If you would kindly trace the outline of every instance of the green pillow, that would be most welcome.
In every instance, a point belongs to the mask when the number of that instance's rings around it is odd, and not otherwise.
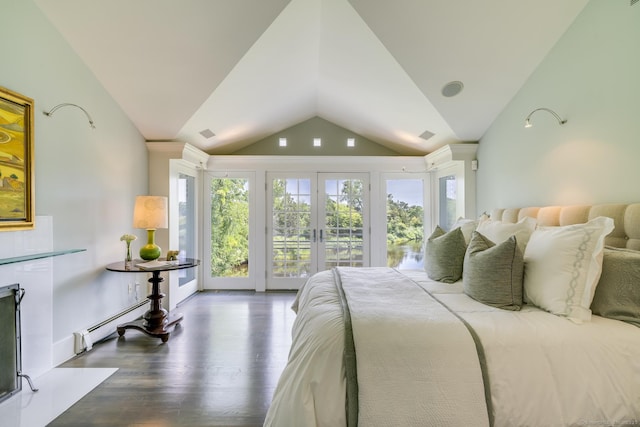
[[[437,226],[427,241],[425,249],[425,269],[427,274],[430,279],[447,283],[453,283],[459,280],[462,276],[462,270],[466,246],[465,240],[462,232],[460,228],[456,228],[446,233],[441,227]]]
[[[640,327],[640,252],[631,250],[617,248],[605,247],[603,254],[602,272],[597,286],[591,306],[592,313],[600,316],[624,321]]]
[[[519,311],[522,305],[524,260],[522,252],[518,246],[516,237],[512,235],[506,240],[496,245],[477,231],[473,231],[465,256],[463,267],[463,287],[465,294],[484,304],[507,310]]]

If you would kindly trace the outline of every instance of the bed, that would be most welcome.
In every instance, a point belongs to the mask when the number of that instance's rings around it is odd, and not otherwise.
[[[427,242],[425,271],[399,271],[388,268],[338,268],[313,275],[299,291],[293,307],[297,314],[293,327],[289,360],[279,380],[264,426],[535,426],[640,425],[640,203],[493,210],[489,218],[479,220],[461,220],[449,231],[436,229]]]

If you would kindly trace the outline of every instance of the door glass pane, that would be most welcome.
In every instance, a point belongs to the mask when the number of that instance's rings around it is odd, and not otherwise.
[[[359,267],[363,266],[363,181],[359,179],[326,179],[325,184],[325,221],[323,233],[323,238],[325,246],[325,269],[330,269],[336,266],[348,266]]]
[[[391,179],[386,181],[387,197],[387,266],[401,269],[424,269],[424,247],[423,243],[424,229],[423,221],[424,217],[423,184],[423,179]]]
[[[308,277],[311,273],[311,241],[312,237],[311,224],[311,180],[307,178],[278,178],[272,180],[272,258],[272,277]]]
[[[239,178],[212,178],[210,187],[211,191],[211,277],[248,277],[249,272],[249,184],[247,179]]]
[[[178,177],[178,194],[179,216],[179,257],[184,258],[196,258],[196,240],[195,189],[195,177],[180,173]],[[179,279],[179,287],[190,282],[195,279],[195,269],[183,269],[178,271]]]
[[[457,186],[456,177],[452,175],[451,176],[441,177],[439,180],[439,224],[444,230],[449,231],[452,225],[456,222]]]

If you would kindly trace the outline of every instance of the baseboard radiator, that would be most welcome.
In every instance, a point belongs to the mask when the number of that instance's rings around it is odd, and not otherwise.
[[[80,331],[74,332],[74,350],[76,354],[91,350],[94,343],[106,337],[114,332],[116,324],[124,321],[133,320],[131,319],[126,320],[122,318],[149,304],[149,301],[145,299],[98,323]]]

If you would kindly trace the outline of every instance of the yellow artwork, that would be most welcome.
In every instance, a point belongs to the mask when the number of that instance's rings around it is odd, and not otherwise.
[[[33,184],[34,180],[33,163],[33,100],[4,88],[0,88],[0,230],[11,230],[32,228],[34,224],[34,201]]]

